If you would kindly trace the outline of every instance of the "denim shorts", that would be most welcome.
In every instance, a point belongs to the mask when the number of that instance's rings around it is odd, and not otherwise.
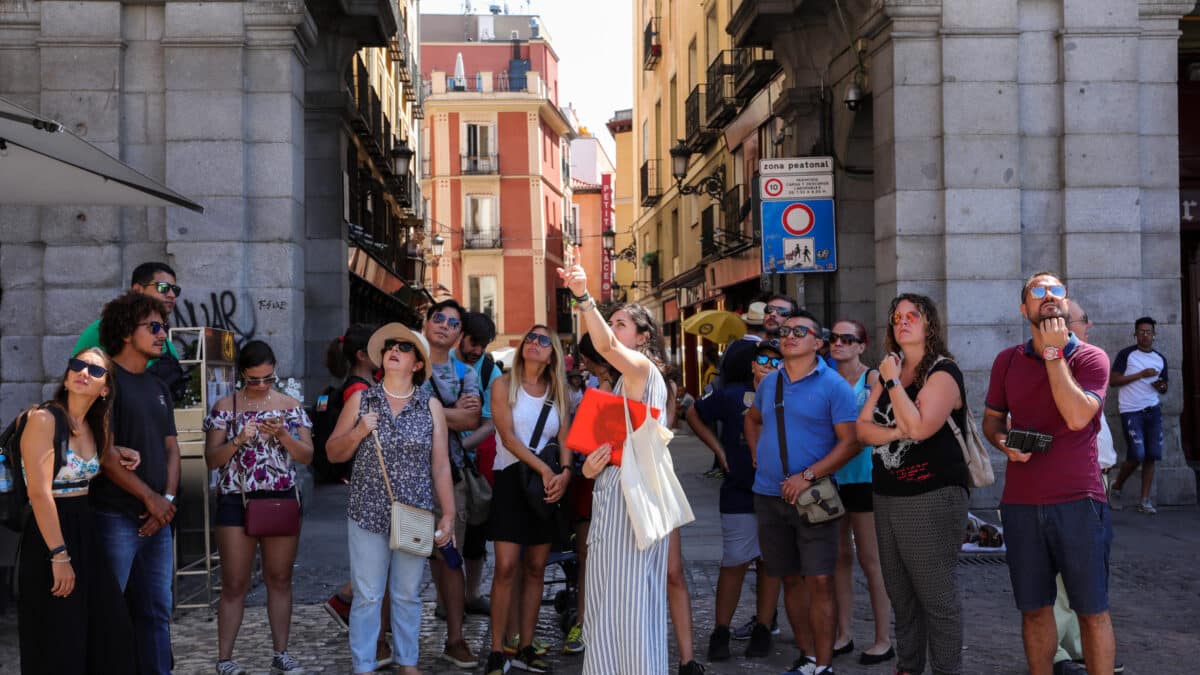
[[[1001,504],[1008,563],[1015,601],[1020,611],[1031,611],[1054,605],[1057,592],[1056,575],[1061,573],[1071,608],[1077,613],[1086,615],[1102,613],[1109,609],[1108,590],[1109,557],[1112,535],[1111,517],[1107,504],[1087,498],[1070,502],[1042,505]]]
[[[1163,440],[1162,409],[1160,404],[1137,411],[1119,414],[1127,446],[1126,462],[1161,461]]]

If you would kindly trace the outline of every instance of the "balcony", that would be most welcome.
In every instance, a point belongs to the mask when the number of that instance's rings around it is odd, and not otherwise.
[[[467,226],[464,236],[464,248],[473,250],[488,249],[498,249],[502,248],[502,238],[500,228],[486,229],[485,230],[473,231],[471,226]]]
[[[490,154],[476,155],[462,154],[460,157],[460,173],[463,175],[490,175],[499,173],[498,158],[497,154],[494,153]]]
[[[703,259],[714,259],[719,256],[720,250],[716,237],[717,233],[715,228],[714,209],[710,207],[704,208],[701,212],[701,255]]]
[[[773,35],[788,29],[802,8],[814,4],[803,0],[742,0],[736,6],[726,28],[726,32],[732,36],[733,44],[738,47],[749,47],[753,46],[770,47]]]
[[[735,84],[735,92],[737,97],[745,101],[749,100],[771,80],[780,69],[779,64],[775,61],[772,50],[759,47],[752,47],[734,50]]]
[[[720,204],[722,219],[722,225],[717,242],[723,254],[727,255],[741,250],[750,245],[751,239],[746,233],[744,225],[745,221],[750,214],[751,202],[743,196],[743,186],[739,184],[731,187],[722,198]]]
[[[706,94],[708,126],[714,129],[722,128],[735,117],[742,102],[737,96],[735,78],[737,73],[734,61],[735,50],[722,50],[707,68],[707,89]]]
[[[644,70],[654,70],[662,57],[662,45],[659,36],[659,17],[651,17],[648,22],[644,30],[643,53],[643,66]]]
[[[709,128],[707,118],[706,84],[697,84],[685,100],[685,143],[690,150],[697,153],[702,153],[719,135],[719,130]]]
[[[653,206],[661,199],[662,191],[659,181],[657,161],[652,159],[643,163],[640,171],[641,205],[647,207]]]

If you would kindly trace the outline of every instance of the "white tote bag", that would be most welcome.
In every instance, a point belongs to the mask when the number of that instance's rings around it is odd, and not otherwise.
[[[686,496],[675,474],[667,443],[673,438],[673,434],[648,413],[644,422],[636,431],[632,428],[627,397],[624,401],[626,428],[620,479],[626,506],[639,550],[644,550],[668,535],[675,529],[691,522],[695,519]]]

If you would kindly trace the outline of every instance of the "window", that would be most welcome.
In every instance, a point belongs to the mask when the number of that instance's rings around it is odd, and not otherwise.
[[[672,77],[669,82],[669,98],[668,102],[669,128],[669,136],[667,140],[668,147],[679,137],[678,131],[677,116],[678,97],[677,99],[677,81],[676,77]]]
[[[468,294],[469,300],[469,310],[484,313],[497,323],[497,289],[496,276],[470,276]]]
[[[491,125],[467,123],[465,133],[465,154],[472,158],[485,158],[494,152],[494,135]]]
[[[705,38],[707,54],[707,62],[710,63],[716,58],[720,50],[718,41],[719,31],[715,7],[708,14],[706,18],[705,29]]]
[[[687,58],[687,86],[689,90],[698,84],[697,75],[697,49],[695,36],[694,35],[688,45]]]
[[[682,237],[682,233],[679,228],[679,213],[677,209],[673,209],[671,213],[670,226],[671,243],[672,257],[677,259],[681,256],[680,245]]]
[[[493,248],[498,247],[499,233],[497,218],[496,197],[492,195],[467,195],[465,202],[465,211],[463,219],[463,228],[466,248]]]
[[[648,120],[643,120],[642,125],[641,154],[641,159],[643,164],[649,158],[649,131]]]

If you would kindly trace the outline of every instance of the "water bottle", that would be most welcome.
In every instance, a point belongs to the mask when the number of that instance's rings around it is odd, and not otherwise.
[[[457,570],[461,568],[463,563],[463,559],[451,539],[446,545],[439,547],[444,561],[448,568],[452,570]],[[435,532],[435,537],[441,537],[443,533],[440,529]]]
[[[8,466],[6,461],[0,461],[0,493],[9,493],[12,489],[12,484]]]

